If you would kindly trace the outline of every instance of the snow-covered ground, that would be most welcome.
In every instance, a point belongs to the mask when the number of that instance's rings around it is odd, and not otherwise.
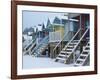
[[[74,66],[72,64],[68,65],[63,63],[53,61],[55,60],[50,58],[44,57],[33,57],[28,55],[24,55],[23,58],[23,69],[27,69],[38,68],[52,68],[65,67],[69,67]]]

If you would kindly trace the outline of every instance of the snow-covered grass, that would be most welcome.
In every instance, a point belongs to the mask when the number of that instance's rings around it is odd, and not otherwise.
[[[23,69],[27,69],[38,68],[52,68],[65,67],[69,67],[74,66],[72,64],[68,65],[63,63],[53,61],[55,60],[47,57],[33,57],[28,55],[24,55],[23,58]]]

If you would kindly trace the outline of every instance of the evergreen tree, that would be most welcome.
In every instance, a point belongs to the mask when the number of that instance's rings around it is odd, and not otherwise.
[[[28,34],[28,28],[25,28],[23,32],[23,34]]]

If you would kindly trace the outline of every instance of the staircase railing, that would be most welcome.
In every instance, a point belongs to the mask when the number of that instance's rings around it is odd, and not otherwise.
[[[46,42],[48,40],[49,36],[47,36],[44,38],[43,39],[40,43],[40,44]]]
[[[35,39],[31,41],[24,49],[25,50],[29,49],[30,46],[31,48],[31,46],[35,41]]]
[[[79,44],[80,42],[84,37],[89,30],[89,27],[82,36],[79,41]]]
[[[75,47],[72,51],[74,59],[73,63],[74,62],[75,64],[75,56],[74,52],[77,48],[80,43],[88,31],[90,29],[88,28],[84,33],[80,39]]]
[[[79,40],[77,44],[73,50],[72,53],[75,49],[79,44],[82,40],[88,31],[90,29],[88,28],[84,33],[80,39]],[[69,42],[69,43],[73,40],[74,40],[75,37]]]
[[[49,36],[47,36],[37,45],[36,46],[31,52],[32,55],[34,51],[35,52],[39,47],[42,47],[40,46],[47,42],[48,43]]]
[[[84,37],[89,30],[89,27],[84,33],[80,39],[76,46],[77,47]]]
[[[81,55],[84,51],[85,50],[83,50],[80,55],[79,55],[77,59],[79,59]],[[89,40],[85,46],[85,48],[88,44],[89,42]],[[76,60],[74,64],[78,61]],[[83,63],[82,66],[84,63],[83,61]],[[89,56],[89,53],[88,54]]]
[[[28,51],[29,53],[32,47],[33,49],[33,47],[36,43],[36,39],[32,40],[24,49],[25,50],[24,53],[25,55]]]
[[[80,32],[81,28],[79,29],[78,30],[74,36],[72,38],[67,44],[64,48],[63,50],[65,50],[66,46],[67,48],[70,42],[71,43],[78,34]]]
[[[65,33],[64,37],[60,40],[58,44],[54,47],[53,52],[53,54],[56,49],[61,43],[69,33],[71,31],[67,31],[69,32]]]
[[[29,47],[28,46],[32,44],[33,40],[31,40],[31,41],[25,48]]]
[[[73,55],[73,62],[75,62],[75,54],[74,54],[74,51],[75,51],[82,40],[84,38],[89,30],[89,28],[85,30],[85,32],[82,35],[75,46],[75,47],[73,47],[73,48],[69,57],[72,55]],[[74,39],[76,38],[80,31],[82,30],[80,29],[76,32],[76,34],[72,37],[72,39],[68,42],[68,44],[63,48],[63,50],[66,50],[66,49],[72,41],[74,41]],[[67,58],[67,60],[71,58]],[[71,43],[74,44],[74,43]],[[74,46],[74,45],[73,45]]]

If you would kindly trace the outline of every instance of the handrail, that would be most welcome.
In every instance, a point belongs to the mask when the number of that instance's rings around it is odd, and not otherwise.
[[[39,45],[43,43],[43,42],[49,38],[49,36],[46,36],[42,41],[41,40]]]
[[[27,47],[32,44],[33,40],[24,48],[26,50]]]
[[[82,39],[83,39],[87,32],[88,32],[89,28],[84,32],[84,33],[80,39],[75,47],[72,51],[73,54],[75,50],[79,44]],[[74,39],[77,35],[81,29],[80,28],[77,32],[69,42],[67,45],[68,47],[69,43],[71,43],[72,39],[73,41]],[[66,46],[65,45],[65,47],[66,47]],[[65,49],[65,48],[64,47],[64,49]]]
[[[30,45],[28,45],[23,49],[27,50],[25,49],[31,45],[32,47],[32,43],[34,43],[36,39],[32,40],[29,44]]]
[[[59,45],[62,41],[63,40],[64,40],[64,39],[68,34],[70,31],[68,31],[64,36],[62,39],[62,40],[60,40],[58,44],[57,44],[53,50],[53,53],[54,51]]]
[[[25,54],[26,52],[30,52],[30,55],[32,51],[31,50],[32,48],[36,44],[36,38],[29,43],[29,45],[28,45],[24,48],[25,49]],[[43,41],[49,37],[47,36],[41,41],[39,45],[41,45],[43,42]],[[28,50],[26,50],[28,48]],[[29,46],[30,46],[30,47]],[[29,48],[28,47],[29,47]],[[37,48],[38,48],[38,47]]]
[[[84,32],[84,33],[80,39],[78,43],[75,48],[79,45],[80,41],[83,39],[87,32],[88,32],[89,28]],[[72,51],[73,52],[75,49]]]
[[[75,47],[72,52],[73,53],[79,44],[86,34],[88,32],[89,28],[84,32],[84,33],[80,39],[78,43]],[[88,43],[87,42],[87,44],[88,44]],[[83,54],[83,51],[82,52]],[[80,56],[79,55],[79,57],[80,57]]]
[[[31,51],[32,48],[36,43],[35,39],[33,43],[33,39],[31,45],[28,49],[29,50],[25,50],[24,54],[26,54],[26,53]],[[29,45],[28,44],[28,46],[29,46]],[[30,53],[29,52],[29,54],[30,54]]]
[[[48,36],[46,36],[40,43],[39,45],[34,48],[35,49],[31,51],[31,55],[36,49],[40,48],[38,47],[40,46],[44,43],[42,42],[50,37]]]
[[[68,47],[69,43],[76,37],[79,32],[80,32],[81,28],[77,31],[77,32],[68,43],[67,46],[64,47]]]
[[[80,54],[75,62],[76,63],[78,59],[79,59],[81,55],[84,51],[82,51],[81,54]],[[85,48],[88,44],[89,42],[89,40],[85,46]],[[89,56],[89,53],[88,54]]]
[[[82,36],[79,41],[80,42],[86,34],[89,29],[89,27]]]

